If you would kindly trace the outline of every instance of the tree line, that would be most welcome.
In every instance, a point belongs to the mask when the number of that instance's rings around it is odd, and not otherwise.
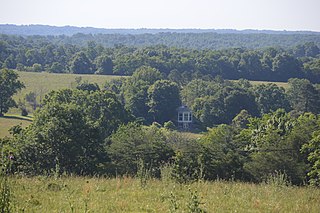
[[[49,38],[40,36],[24,37],[0,35],[0,67],[5,68],[38,72],[45,71],[57,73],[75,73],[127,75],[131,75],[138,68],[142,66],[149,66],[158,69],[164,76],[173,75],[179,75],[189,79],[199,75],[215,77],[219,75],[226,79],[238,79],[243,78],[251,80],[282,81],[286,81],[290,78],[305,78],[315,83],[320,81],[320,61],[319,57],[320,53],[319,47],[313,42],[309,42],[295,46],[289,49],[277,48],[273,47],[260,49],[232,48],[220,50],[202,49],[204,50],[196,50],[191,47],[185,48],[170,47],[161,45],[146,47],[126,46],[119,44],[112,47],[104,47],[99,40],[89,40],[84,46],[77,44],[71,44],[62,41],[73,38],[66,37],[60,42],[53,42]]]
[[[26,129],[16,126],[10,130],[14,137],[1,139],[1,144],[2,153],[14,153],[14,159],[7,159],[7,164],[10,168],[7,172],[20,173],[30,175],[47,175],[58,174],[119,176],[126,175],[135,176],[142,172],[147,172],[151,177],[159,178],[164,167],[169,168],[169,176],[180,184],[200,179],[205,180],[213,180],[218,179],[257,182],[265,181],[270,175],[283,174],[287,182],[297,185],[309,183],[315,185],[319,184],[319,127],[320,120],[318,116],[312,113],[303,113],[299,115],[286,112],[282,109],[266,114],[261,117],[250,117],[243,111],[232,124],[222,124],[211,128],[199,138],[189,138],[172,129],[169,125],[162,126],[156,123],[148,126],[144,126],[133,118],[112,93],[105,91],[64,90],[54,91],[47,96],[41,109],[36,112],[33,123]]]
[[[304,79],[290,79],[287,91],[272,84],[253,86],[246,80],[230,81],[218,77],[212,80],[194,79],[182,88],[175,82],[163,78],[159,71],[151,67],[141,67],[130,77],[108,82],[102,90],[95,84],[85,82],[79,83],[76,89],[67,89],[52,91],[45,96],[40,108],[35,111],[33,121],[28,128],[22,129],[20,125],[12,127],[10,131],[13,137],[0,139],[2,166],[7,166],[8,172],[36,175],[64,174],[89,175],[137,175],[143,169],[156,178],[161,176],[161,170],[165,167],[170,168],[170,174],[177,182],[182,183],[199,179],[213,180],[217,178],[256,182],[264,181],[268,176],[278,172],[284,174],[289,182],[299,185],[308,182],[319,185],[319,116],[319,87]],[[197,139],[184,136],[175,129],[174,121],[176,116],[175,107],[179,106],[181,100],[189,104],[193,110],[199,126],[208,130]],[[22,85],[14,71],[8,70],[1,70],[1,97],[7,90],[9,99]],[[2,100],[3,114],[9,106]],[[11,82],[11,91],[4,87],[10,85],[2,82]],[[8,153],[15,158],[6,158]]]
[[[116,94],[119,101],[136,117],[146,124],[157,122],[161,124],[169,120],[176,121],[176,109],[182,104],[186,105],[192,110],[194,118],[194,127],[199,129],[204,130],[208,127],[221,124],[231,124],[235,116],[243,110],[246,110],[251,116],[260,117],[267,113],[273,112],[280,108],[295,114],[300,114],[305,112],[320,113],[320,89],[318,84],[312,84],[309,80],[295,78],[289,79],[287,90],[272,83],[256,85],[252,85],[248,80],[242,79],[235,81],[225,80],[220,76],[213,78],[207,78],[207,76],[201,76],[189,81],[171,74],[166,78],[156,69],[151,67],[143,66],[136,70],[130,78],[124,78],[116,79],[106,82],[104,89],[112,92]]]

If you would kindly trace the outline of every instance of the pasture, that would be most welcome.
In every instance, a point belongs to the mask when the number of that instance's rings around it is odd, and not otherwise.
[[[19,76],[19,80],[25,84],[25,88],[21,90],[18,94],[14,96],[15,101],[19,99],[23,100],[26,94],[30,92],[35,92],[38,96],[43,98],[45,94],[51,91],[51,90],[55,90],[67,88],[73,88],[76,78],[81,78],[82,82],[87,81],[90,83],[97,83],[102,88],[106,81],[116,78],[119,78],[119,76],[103,75],[96,75],[74,74],[62,74],[42,72],[41,73],[31,72],[25,72],[17,71]]]
[[[27,116],[22,116],[10,114],[6,114],[4,117],[0,117],[0,138],[2,138],[6,136],[10,136],[9,131],[10,128],[17,125],[22,125],[20,126],[25,127],[27,126],[32,122],[32,118],[31,116],[25,117]]]
[[[22,177],[12,177],[9,181],[13,212],[140,212],[201,212],[200,210],[207,212],[313,212],[320,212],[320,192],[319,188],[284,186],[286,185],[254,184],[222,181],[206,182],[203,181],[182,185],[166,180],[149,180],[142,186],[139,178],[129,178],[131,177],[115,178],[61,177],[62,178],[44,177],[43,176],[30,178]]]

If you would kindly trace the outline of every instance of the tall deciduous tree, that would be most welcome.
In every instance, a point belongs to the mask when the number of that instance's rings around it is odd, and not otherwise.
[[[20,147],[19,158],[21,161],[22,169],[26,172],[39,174],[44,173],[59,167],[62,172],[78,174],[92,174],[99,171],[98,167],[102,170],[107,160],[107,154],[105,148],[106,144],[105,139],[122,124],[128,122],[130,118],[129,114],[117,100],[114,94],[103,91],[97,91],[67,90],[55,91],[50,93],[43,102],[43,107],[35,115],[33,123],[16,139]]]
[[[17,106],[15,102],[12,98],[13,95],[23,88],[24,88],[24,84],[18,80],[18,74],[15,72],[11,70],[6,69],[2,69],[1,71],[0,69],[0,117],[4,115],[4,113],[6,113],[10,107],[12,107]]]
[[[75,54],[70,63],[70,69],[72,73],[81,74],[88,74],[93,73],[92,70],[92,66],[93,66],[90,60],[86,55],[84,52],[80,52],[76,54]]]
[[[290,105],[287,96],[286,96],[284,88],[280,87],[279,87],[275,84],[262,84],[254,87],[253,92],[254,90],[255,99],[259,109],[261,115],[262,114],[268,113],[272,111],[276,111],[277,109],[282,108],[286,110],[287,112],[290,108]]]
[[[100,55],[102,56],[98,56],[95,60],[95,63],[97,71],[94,73],[99,74],[113,74],[113,63],[111,58],[106,55]]]
[[[306,112],[319,113],[320,111],[319,91],[311,84],[309,80],[303,79],[298,79],[294,78],[296,79],[289,79],[288,84],[289,82],[289,88],[287,92],[290,103],[293,109],[300,112]]]
[[[148,90],[149,101],[148,104],[150,108],[149,112],[153,114],[154,120],[160,123],[164,123],[166,121],[173,119],[176,112],[177,107],[179,106],[181,102],[180,101],[179,88],[177,84],[173,82],[166,80],[159,80],[154,83]]]

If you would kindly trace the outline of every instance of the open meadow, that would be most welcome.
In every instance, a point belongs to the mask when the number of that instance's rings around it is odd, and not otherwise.
[[[25,87],[13,97],[17,103],[19,99],[24,100],[26,94],[30,92],[36,93],[38,102],[44,95],[52,90],[56,90],[66,88],[72,88],[75,83],[76,78],[81,78],[82,82],[87,81],[91,83],[97,83],[101,88],[109,79],[119,78],[119,76],[93,75],[67,74],[60,74],[43,72],[41,73],[29,72],[25,72],[17,71],[19,76],[19,80],[24,83]],[[6,136],[10,136],[8,131],[12,126],[21,124],[24,127],[31,123],[32,119],[29,117],[20,116],[20,110],[17,108],[12,108],[9,110],[9,114],[5,114],[5,117],[0,118],[0,138]],[[28,111],[32,113],[31,107],[27,105]]]
[[[18,125],[22,125],[20,126],[25,127],[28,126],[32,121],[32,117],[30,116],[22,116],[18,115],[6,114],[4,117],[0,117],[0,138],[2,138],[10,135],[8,130],[12,127]]]
[[[149,180],[142,184],[141,179],[128,177],[111,179],[105,178],[69,177],[56,178],[40,177],[27,178],[11,177],[9,181],[9,185],[11,192],[10,198],[12,203],[13,212],[142,212],[202,212],[201,210],[208,212],[306,212],[310,213],[315,212],[320,212],[320,190],[317,188],[305,187],[297,187],[269,184],[250,184],[246,183],[218,181],[210,182],[197,182],[190,184],[181,185],[167,180]]]
[[[67,88],[72,88],[72,86],[75,82],[76,78],[81,78],[82,82],[87,81],[90,83],[97,83],[101,88],[105,83],[107,81],[115,78],[119,78],[119,76],[103,75],[76,74],[62,74],[42,72],[41,73],[31,72],[27,72],[17,71],[19,76],[19,80],[25,84],[25,88],[21,90],[18,94],[14,96],[15,101],[19,99],[23,100],[26,94],[30,92],[35,92],[39,96],[43,96],[52,90],[55,90]]]

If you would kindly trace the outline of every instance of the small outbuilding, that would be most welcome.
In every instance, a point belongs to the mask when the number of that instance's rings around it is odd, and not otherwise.
[[[177,119],[178,127],[185,130],[190,129],[192,125],[192,112],[187,106],[183,105],[177,109],[178,113],[177,115],[178,115]]]

